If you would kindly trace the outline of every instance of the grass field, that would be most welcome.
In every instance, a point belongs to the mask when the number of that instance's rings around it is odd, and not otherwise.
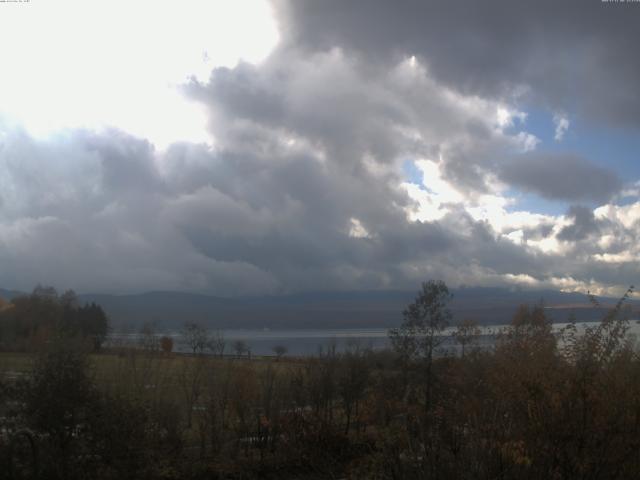
[[[111,352],[89,355],[89,363],[93,377],[98,385],[120,383],[127,377],[133,377],[141,381],[163,380],[163,384],[179,384],[185,375],[192,375],[200,369],[214,368],[232,364],[238,367],[249,368],[253,373],[258,374],[270,366],[279,371],[285,371],[294,368],[299,368],[303,363],[300,359],[292,358],[259,357],[243,358],[203,356],[201,357],[182,354],[148,354],[142,351],[132,350],[125,353],[119,353]],[[28,375],[32,368],[36,357],[35,353],[5,352],[0,352],[0,380],[14,380]]]

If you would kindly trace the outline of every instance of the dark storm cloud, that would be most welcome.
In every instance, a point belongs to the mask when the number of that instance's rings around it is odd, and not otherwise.
[[[546,198],[573,201],[586,201],[605,202],[618,192],[622,186],[620,179],[612,171],[594,164],[577,155],[548,152],[531,152],[510,159],[500,166],[499,176],[505,181],[526,191],[534,192]]]
[[[300,140],[337,169],[367,176],[371,165],[390,170],[384,174],[393,176],[393,166],[402,157],[443,158],[443,169],[452,182],[473,191],[486,191],[485,178],[492,157],[501,150],[522,148],[522,136],[505,134],[496,125],[497,103],[476,97],[466,97],[436,82],[420,63],[413,64],[407,59],[386,65],[385,69],[374,68],[347,55],[339,49],[306,53],[295,48],[281,48],[259,66],[240,64],[234,69],[223,68],[214,70],[208,83],[193,82],[185,87],[185,92],[193,98],[208,105],[210,109],[210,127],[220,146],[236,154],[274,153],[274,136],[282,142]]]
[[[97,134],[78,132],[62,140],[37,141],[16,131],[3,137],[12,154],[0,157],[5,172],[3,178],[17,192],[4,204],[0,232],[1,283],[25,289],[40,281],[84,290],[129,291],[152,289],[198,290],[223,295],[321,289],[412,288],[426,277],[439,277],[471,283],[479,272],[466,270],[469,266],[498,275],[522,269],[545,273],[536,257],[507,241],[496,238],[488,226],[458,212],[438,222],[408,222],[403,209],[410,201],[391,181],[394,176],[378,176],[359,169],[344,169],[339,163],[315,159],[312,148],[283,149],[278,135],[263,136],[259,143],[265,148],[251,154],[230,149],[218,150],[187,144],[175,145],[165,154],[155,154],[148,144],[115,130]],[[51,178],[55,173],[61,185],[51,184],[46,203],[41,198],[45,191],[31,193],[29,178]],[[41,160],[38,170],[29,161],[38,150],[69,163],[61,172],[60,162]],[[352,235],[353,219],[357,219],[366,232]],[[92,185],[85,185],[85,172],[92,172]]]
[[[475,221],[460,206],[437,222],[407,222],[403,208],[410,201],[386,179],[315,158],[313,148],[283,149],[278,135],[262,135],[262,149],[251,154],[205,147],[187,144],[174,145],[166,154],[154,154],[145,143],[117,131],[96,134],[80,132],[61,141],[37,141],[20,134],[4,136],[12,156],[1,156],[5,181],[17,192],[4,203],[0,232],[1,282],[25,289],[40,281],[87,290],[130,291],[153,289],[199,290],[221,295],[326,289],[412,288],[426,277],[444,278],[453,283],[507,285],[510,276],[523,273],[542,280],[569,272],[589,278],[583,265],[565,257],[531,252],[498,235],[487,223]],[[52,183],[45,203],[42,191],[30,193],[30,178],[55,176],[64,187]],[[48,152],[60,161],[41,161],[38,171],[29,161],[37,151]],[[349,235],[355,217],[366,231],[361,237]],[[620,239],[633,237],[633,232],[618,225]],[[610,267],[599,265],[597,270],[608,279]],[[123,177],[136,174],[140,189]],[[86,186],[83,175],[89,172],[94,183]],[[121,162],[131,162],[135,169],[121,168]],[[126,161],[118,153],[127,152]]]
[[[542,223],[534,227],[523,228],[523,234],[525,239],[529,239],[538,240],[542,239],[547,238],[552,234],[553,228],[553,223]]]
[[[448,276],[469,266],[498,275],[531,268],[538,262],[535,257],[508,241],[497,239],[489,226],[475,221],[467,215],[454,215],[457,220],[465,218],[464,225],[452,224],[451,217],[439,222],[408,222],[405,210],[413,202],[400,187],[399,164],[404,156],[447,154],[443,169],[461,185],[483,191],[486,160],[496,150],[516,147],[520,140],[504,134],[495,127],[496,104],[473,97],[469,99],[434,82],[420,64],[412,64],[406,59],[381,70],[345,55],[340,49],[305,53],[291,47],[278,50],[259,67],[240,63],[235,69],[214,69],[208,83],[192,82],[185,92],[209,107],[211,130],[217,141],[220,171],[210,176],[214,188],[261,214],[243,224],[256,226],[256,236],[233,234],[241,212],[232,214],[237,219],[217,222],[212,211],[209,216],[212,225],[232,225],[230,229],[202,228],[202,222],[183,225],[185,234],[199,251],[212,258],[228,260],[244,259],[266,271],[275,272],[285,288],[320,288],[324,285],[363,288],[409,285],[425,275]],[[355,238],[350,231],[355,220],[366,230]],[[462,276],[469,283],[475,274],[468,272]]]
[[[640,127],[640,98],[637,94],[637,86],[640,82],[640,58],[637,54],[637,46],[640,42],[640,8],[631,2],[617,4],[592,0],[547,0],[532,2],[516,2],[509,0],[466,2],[406,0],[399,2],[359,0],[353,1],[276,0],[275,5],[286,43],[315,51],[339,46],[352,51],[369,62],[384,65],[390,58],[412,55],[424,58],[437,79],[462,91],[503,98],[508,97],[524,87],[530,87],[531,99],[544,102],[549,108],[575,111],[592,120]]]
[[[159,158],[148,143],[117,131],[108,131],[98,134],[81,131],[73,131],[43,140],[33,139],[22,131],[4,128],[0,153],[0,179],[5,199],[0,214],[0,257],[3,263],[0,284],[28,290],[39,281],[82,290],[131,291],[151,289],[168,289],[219,290],[224,294],[268,290],[276,283],[271,277],[245,262],[219,262],[194,252],[192,245],[176,231],[176,225],[165,220],[164,213],[172,200],[185,193],[160,171],[157,162]]]
[[[578,241],[583,240],[594,234],[599,233],[599,227],[592,210],[583,206],[575,205],[570,207],[568,215],[574,222],[570,225],[562,228],[557,237],[558,239],[566,241]]]
[[[147,192],[160,189],[160,179],[154,164],[154,147],[150,142],[130,136],[116,130],[112,130],[105,135],[98,135],[86,132],[77,133],[79,142],[85,146],[84,150],[97,155],[101,160],[102,185],[108,188],[120,191],[133,190],[141,190]]]

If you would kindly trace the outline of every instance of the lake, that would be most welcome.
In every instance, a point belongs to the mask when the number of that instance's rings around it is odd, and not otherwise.
[[[244,342],[248,347],[253,355],[273,355],[273,347],[278,346],[285,346],[288,355],[301,356],[316,355],[321,349],[324,353],[329,349],[335,347],[336,352],[343,352],[349,348],[357,346],[361,348],[383,349],[390,347],[387,329],[382,328],[358,329],[286,329],[282,330],[254,329],[239,330],[229,329],[220,332],[224,337],[226,343],[225,354],[233,354],[233,343],[239,340]],[[476,345],[481,348],[492,348],[496,335],[505,325],[480,326],[481,336]],[[109,336],[109,344],[122,343],[129,345],[136,345],[141,338],[140,334],[119,334],[115,333]],[[172,337],[174,341],[174,352],[190,352],[189,347],[185,344],[182,334],[178,332],[171,332],[163,334]],[[443,336],[447,337],[441,346],[451,353],[456,353],[457,345],[449,338],[456,328],[447,328]],[[636,337],[640,334],[640,324],[635,319],[630,322],[629,334]],[[579,332],[589,326],[596,326],[598,322],[586,322],[577,324]],[[553,326],[554,331],[558,332],[568,324],[556,322]]]

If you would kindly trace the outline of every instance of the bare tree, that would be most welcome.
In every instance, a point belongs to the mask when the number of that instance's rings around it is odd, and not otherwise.
[[[215,356],[223,357],[226,345],[226,341],[223,334],[220,330],[216,330],[216,332],[209,338],[208,345],[209,351],[210,349]]]
[[[288,351],[288,349],[283,345],[277,345],[272,348],[272,350],[276,355],[278,362]]]
[[[248,352],[248,348],[247,343],[243,340],[239,340],[234,341],[233,347],[237,357],[241,357],[245,352]]]
[[[157,352],[159,348],[159,340],[154,327],[151,323],[145,322],[141,328],[139,334],[138,342],[142,349],[150,353]]]
[[[194,322],[188,322],[184,324],[183,333],[184,340],[194,355],[203,353],[205,348],[209,345],[209,334],[205,326],[203,326]]]

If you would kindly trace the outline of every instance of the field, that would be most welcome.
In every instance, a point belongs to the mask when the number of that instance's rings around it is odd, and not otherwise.
[[[254,356],[250,359],[227,356],[223,358],[211,356],[197,356],[185,354],[147,354],[140,350],[130,349],[126,353],[108,352],[98,354],[94,353],[88,356],[91,375],[99,386],[115,382],[116,377],[120,382],[124,376],[132,375],[137,373],[154,374],[162,377],[166,385],[178,385],[185,372],[204,367],[219,368],[229,363],[239,366],[250,367],[254,372],[259,373],[270,366],[283,373],[292,369],[299,369],[303,362],[300,358],[278,358],[270,356]],[[19,352],[0,352],[0,379],[9,381],[28,376],[35,362],[36,354]],[[153,376],[146,376],[147,380],[151,380]]]

